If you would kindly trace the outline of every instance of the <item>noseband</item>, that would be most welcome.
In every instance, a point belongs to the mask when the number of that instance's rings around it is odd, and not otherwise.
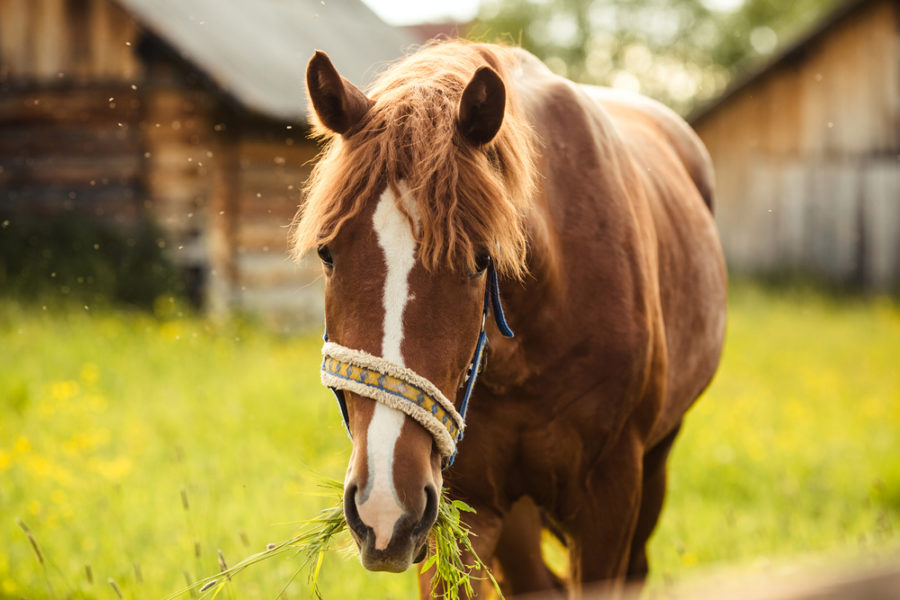
[[[478,375],[482,369],[484,349],[487,341],[485,327],[488,311],[492,311],[499,330],[504,337],[512,338],[514,334],[507,323],[500,300],[498,278],[492,262],[489,258],[481,324],[473,359],[467,369],[465,386],[458,413],[451,401],[430,381],[408,368],[359,350],[351,349],[329,341],[326,330],[320,381],[334,391],[346,429],[350,436],[349,418],[344,391],[350,391],[401,411],[419,423],[432,434],[443,459],[443,468],[449,467],[455,460],[458,442],[463,438],[467,408]]]

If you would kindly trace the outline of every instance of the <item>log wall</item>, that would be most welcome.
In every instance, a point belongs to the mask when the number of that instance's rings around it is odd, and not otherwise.
[[[7,212],[39,214],[73,212],[127,227],[148,218],[160,224],[166,239],[159,240],[213,313],[239,311],[253,314],[278,327],[320,326],[323,308],[319,265],[292,263],[287,252],[288,227],[300,202],[300,190],[317,151],[300,124],[281,123],[241,108],[126,14],[117,3],[106,0],[0,0],[0,208]]]
[[[900,286],[900,32],[900,11],[896,2],[883,0],[862,3],[859,8],[810,42],[792,51],[789,56],[693,123],[713,157],[718,181],[717,216],[730,267],[745,272],[810,272],[837,283],[857,283],[881,290]]]
[[[123,86],[99,86],[89,90],[34,89],[25,93],[0,96],[0,207],[8,212],[45,213],[59,211],[75,211],[127,225],[140,217],[143,200],[141,193],[142,159],[142,142],[140,138],[140,103],[133,91]]]
[[[87,83],[104,82],[132,82],[140,77],[141,63],[133,51],[139,32],[138,24],[116,4],[106,0],[0,0],[0,53],[1,57],[0,82],[13,81],[20,85],[25,82]]]
[[[322,323],[324,308],[319,260],[306,260],[298,266],[290,259],[288,243],[289,226],[301,201],[301,188],[309,173],[318,148],[304,138],[304,131],[295,128],[264,132],[245,128],[234,146],[235,157],[239,165],[234,206],[235,219],[232,234],[232,244],[235,249],[234,277],[240,306],[254,306],[259,313],[279,323],[312,323],[317,326]]]

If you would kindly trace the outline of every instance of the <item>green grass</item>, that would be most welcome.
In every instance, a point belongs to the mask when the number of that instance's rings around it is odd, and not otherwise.
[[[184,571],[194,580],[217,573],[219,548],[229,564],[295,535],[303,522],[333,500],[317,497],[317,472],[341,480],[350,448],[332,397],[318,382],[320,338],[313,336],[297,340],[280,339],[248,326],[218,325],[192,318],[162,320],[131,312],[42,311],[40,307],[23,307],[0,305],[0,399],[0,540],[0,596],[115,598],[107,579],[113,579],[126,597],[161,598],[186,586]],[[344,597],[362,596],[370,585],[397,599],[414,596],[415,582],[411,577],[363,576],[358,563],[329,557],[321,575],[321,588]],[[220,598],[271,598],[295,573],[297,561],[284,556],[241,574]],[[28,523],[47,560],[44,572],[15,519]],[[289,588],[294,596],[307,590],[303,576]],[[87,580],[86,565],[92,570],[93,584]]]
[[[655,581],[680,575],[697,566],[776,563],[800,555],[816,554],[846,558],[897,547],[900,537],[900,306],[894,299],[828,298],[808,289],[787,293],[739,284],[731,294],[728,333],[721,367],[709,391],[689,413],[670,460],[669,492],[661,523],[651,542],[651,567]]]
[[[0,308],[0,597],[59,598],[116,598],[110,578],[127,598],[161,598],[185,587],[185,570],[193,581],[218,573],[218,549],[230,565],[298,533],[302,523],[334,500],[317,496],[316,473],[341,480],[350,449],[332,398],[318,383],[319,336],[282,339],[245,324],[219,324],[167,310],[161,318],[135,312],[15,304],[6,300]],[[691,412],[673,453],[668,502],[650,551],[654,582],[680,578],[711,565],[778,561],[801,554],[836,553],[844,556],[882,550],[900,541],[900,305],[888,299],[834,299],[810,292],[789,295],[742,284],[732,294],[728,340],[721,370],[708,394]],[[415,574],[374,574],[337,554],[326,558],[318,583],[325,598],[407,598],[416,596]],[[294,555],[283,554],[243,571],[221,590],[220,598],[273,598],[288,581],[285,597],[309,597],[310,589]],[[17,519],[27,523],[44,557],[41,565]]]

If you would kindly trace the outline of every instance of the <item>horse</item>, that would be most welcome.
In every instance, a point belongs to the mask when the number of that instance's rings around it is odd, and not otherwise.
[[[401,572],[425,558],[442,488],[477,511],[466,518],[478,556],[496,568],[506,595],[569,588],[576,597],[588,582],[618,591],[629,581],[643,581],[649,569],[645,545],[659,518],[665,493],[667,457],[686,412],[711,381],[719,361],[725,329],[726,271],[714,217],[713,169],[702,142],[682,119],[659,103],[636,94],[573,83],[553,73],[534,56],[516,47],[451,40],[427,44],[387,68],[365,93],[342,77],[324,52],[317,51],[307,65],[306,78],[313,132],[324,144],[292,227],[292,248],[297,257],[316,250],[324,273],[326,340],[321,377],[337,394],[353,446],[345,478],[344,515],[365,569]],[[549,527],[562,538],[570,557],[570,573],[561,579],[545,565],[540,551],[542,530]],[[419,576],[422,597],[430,595],[429,572]]]

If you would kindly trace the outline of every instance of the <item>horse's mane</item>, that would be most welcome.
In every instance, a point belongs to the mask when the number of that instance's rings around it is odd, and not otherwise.
[[[433,42],[392,66],[377,79],[367,96],[375,102],[349,136],[342,137],[324,128],[312,112],[313,134],[326,142],[324,149],[305,187],[305,202],[294,221],[294,254],[299,256],[314,247],[332,241],[344,223],[360,213],[366,204],[387,185],[400,197],[400,180],[404,181],[416,205],[420,223],[412,228],[417,237],[419,258],[427,268],[474,269],[478,252],[489,252],[499,272],[518,278],[525,273],[526,233],[523,220],[535,185],[533,132],[522,114],[509,75],[515,60],[515,50],[460,41]],[[507,85],[507,101],[503,124],[494,139],[485,146],[475,147],[462,139],[457,127],[457,111],[462,92],[478,67],[488,64],[496,70]]]

